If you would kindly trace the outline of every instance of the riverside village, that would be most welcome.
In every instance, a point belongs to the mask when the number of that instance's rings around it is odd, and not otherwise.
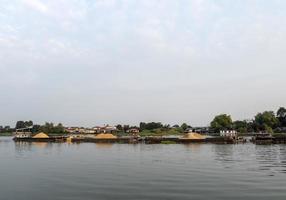
[[[252,142],[256,144],[269,144],[286,143],[286,109],[282,106],[276,113],[272,111],[266,111],[259,113],[252,120],[232,121],[231,115],[223,114],[215,116],[209,126],[201,127],[193,127],[185,123],[178,125],[163,124],[159,122],[150,122],[148,123],[142,122],[137,126],[123,125],[119,124],[114,126],[110,125],[96,126],[88,128],[86,127],[66,127],[61,124],[55,125],[52,123],[46,123],[43,125],[36,125],[31,121],[18,121],[14,129],[7,126],[0,126],[0,135],[13,136],[14,142],[74,142],[78,143],[83,142],[106,143],[127,143],[166,144],[175,144],[179,143],[183,144],[192,143],[206,143],[229,144]]]

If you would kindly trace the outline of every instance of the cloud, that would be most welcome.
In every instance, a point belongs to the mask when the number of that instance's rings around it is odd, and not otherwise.
[[[30,95],[38,97],[37,108],[44,110],[69,124],[78,119],[65,118],[64,112],[77,113],[88,123],[110,117],[112,122],[123,116],[122,121],[129,122],[135,119],[160,119],[172,122],[188,119],[197,124],[206,124],[210,115],[216,112],[231,111],[238,117],[253,112],[252,108],[243,112],[238,109],[240,100],[246,110],[248,103],[256,108],[263,108],[284,101],[286,96],[273,89],[274,85],[285,85],[285,79],[281,76],[286,73],[284,60],[286,27],[285,3],[281,1],[238,1],[186,0],[177,1],[169,0],[121,0],[99,0],[95,1],[85,0],[23,0],[19,3],[14,1],[5,0],[0,6],[0,71],[2,75],[0,82],[0,90],[7,95],[0,99],[1,105],[20,94],[33,109],[34,104],[29,102]],[[7,106],[10,110],[23,108],[16,99],[13,106]],[[117,113],[129,113],[125,110],[137,110],[132,117]],[[44,119],[47,115],[43,116],[34,109],[34,117]],[[31,94],[25,94],[22,89],[23,85],[28,88]],[[257,103],[257,96],[266,100]],[[271,93],[273,101],[266,95]],[[4,120],[13,120],[12,116]],[[70,104],[66,104],[67,98]]]
[[[22,0],[24,4],[25,4],[31,8],[35,10],[45,14],[46,13],[49,11],[48,7],[42,2],[38,0]]]

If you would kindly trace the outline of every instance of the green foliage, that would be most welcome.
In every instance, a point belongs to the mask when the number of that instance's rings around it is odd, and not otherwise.
[[[238,120],[233,122],[233,127],[237,132],[242,133],[246,133],[248,130],[249,125],[248,124],[244,119],[244,121],[240,121]]]
[[[273,133],[272,136],[277,137],[286,137],[286,133]]]
[[[0,132],[0,136],[12,136],[14,134],[11,132]]]
[[[26,128],[33,126],[33,121],[29,120],[31,121],[17,121],[15,128],[17,129]]]
[[[117,131],[122,131],[123,129],[122,125],[119,124],[115,127],[119,130]]]
[[[270,127],[266,125],[264,125],[264,129],[267,133],[271,133],[272,134],[273,133],[273,129]]]
[[[184,131],[188,129],[190,127],[185,123],[184,122],[181,126],[181,127]]]
[[[41,126],[39,125],[33,125],[32,129],[32,133],[36,133],[40,131]]]
[[[216,116],[211,123],[211,127],[215,132],[219,132],[221,130],[228,129],[232,128],[232,120],[230,115],[222,114],[217,116]]]
[[[161,141],[161,144],[176,144],[176,142],[174,141]]]
[[[123,125],[123,131],[126,132],[128,132],[126,131],[131,128],[130,127],[129,125]]]
[[[254,123],[256,131],[271,131],[272,133],[272,129],[277,127],[279,123],[278,119],[275,116],[275,115],[273,111],[266,111],[262,113],[259,113],[255,116]]]
[[[147,136],[155,136],[172,135],[182,135],[184,131],[180,128],[174,128],[168,129],[161,128],[157,129],[149,130],[144,130],[140,132],[140,136],[144,137]]]
[[[163,126],[161,122],[149,122],[151,123],[140,122],[140,128],[141,132],[143,130],[151,130],[156,129],[164,127]]]
[[[279,121],[280,126],[286,126],[286,108],[282,107],[281,106],[278,110],[276,116],[277,114],[277,118]]]
[[[53,123],[50,123],[46,122],[44,126],[43,124],[39,129],[40,132],[43,132],[49,134],[60,134],[64,133],[64,128],[62,124],[60,123],[57,125],[55,127]]]

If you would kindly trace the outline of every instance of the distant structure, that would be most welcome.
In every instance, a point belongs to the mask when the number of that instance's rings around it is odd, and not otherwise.
[[[107,125],[103,126],[97,126],[92,129],[94,130],[96,134],[104,133],[108,133],[113,134],[118,132],[118,129],[114,126]]]
[[[104,125],[106,126],[96,126],[92,128],[76,127],[69,127],[65,128],[65,132],[72,134],[95,134],[108,133],[112,134],[117,133],[118,129],[114,126]]]
[[[192,133],[193,132],[206,135],[206,133],[207,135],[210,131],[209,127],[191,127],[193,128],[189,128],[184,131],[186,133]]]
[[[15,133],[14,133],[16,138],[28,138],[32,136],[32,127],[33,129],[32,125],[31,127],[22,128],[16,129]]]
[[[137,128],[133,128],[129,129],[126,131],[130,136],[137,137],[139,136],[140,130]]]
[[[130,129],[129,129],[125,132],[130,133],[139,133],[141,131],[137,128],[132,128]]]
[[[236,138],[238,133],[237,132],[236,130],[221,130],[220,132],[220,136],[224,137],[235,138]]]

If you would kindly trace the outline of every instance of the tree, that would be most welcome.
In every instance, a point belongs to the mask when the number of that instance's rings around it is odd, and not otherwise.
[[[152,122],[148,123],[142,122],[140,124],[140,128],[141,132],[143,130],[147,130],[145,129],[149,130],[153,130],[156,129],[161,128],[163,127],[162,123],[158,122]]]
[[[286,108],[282,107],[281,106],[278,110],[276,116],[277,114],[277,118],[279,121],[279,125],[282,127],[286,126]]]
[[[36,133],[40,131],[41,126],[39,125],[33,125],[32,130],[33,133]]]
[[[268,131],[268,133],[270,129],[276,128],[279,123],[278,119],[276,117],[274,112],[272,111],[266,111],[262,113],[259,113],[256,115],[254,120],[255,126],[256,131]]]
[[[146,123],[144,122],[140,122],[140,123],[139,127],[141,131],[145,130],[146,128]]]
[[[53,123],[50,123],[46,122],[45,125],[43,125],[37,130],[45,133],[54,134],[59,134],[64,133],[65,129],[64,131],[64,126],[60,123],[57,125],[55,127]]]
[[[130,126],[128,125],[124,125],[123,127],[123,131],[126,132],[128,132],[126,131],[130,129]]]
[[[25,123],[24,121],[17,121],[15,128],[17,129],[26,128]]]
[[[122,125],[121,124],[117,124],[119,125],[116,125],[116,128],[120,131],[124,130],[123,129]]]
[[[33,121],[29,120],[30,121],[26,121],[24,122],[25,126],[25,127],[29,127],[33,126]]]
[[[233,122],[233,127],[237,132],[242,133],[246,133],[248,130],[248,123],[244,120],[245,121],[240,121],[238,120]]]
[[[188,129],[190,127],[185,123],[184,122],[181,126],[181,127],[184,131]]]
[[[15,128],[17,129],[26,128],[33,126],[33,121],[29,120],[30,121],[17,121]]]
[[[211,128],[216,132],[220,132],[218,131],[228,129],[232,128],[232,120],[230,115],[225,114],[221,114],[221,115],[216,116],[211,123]]]

